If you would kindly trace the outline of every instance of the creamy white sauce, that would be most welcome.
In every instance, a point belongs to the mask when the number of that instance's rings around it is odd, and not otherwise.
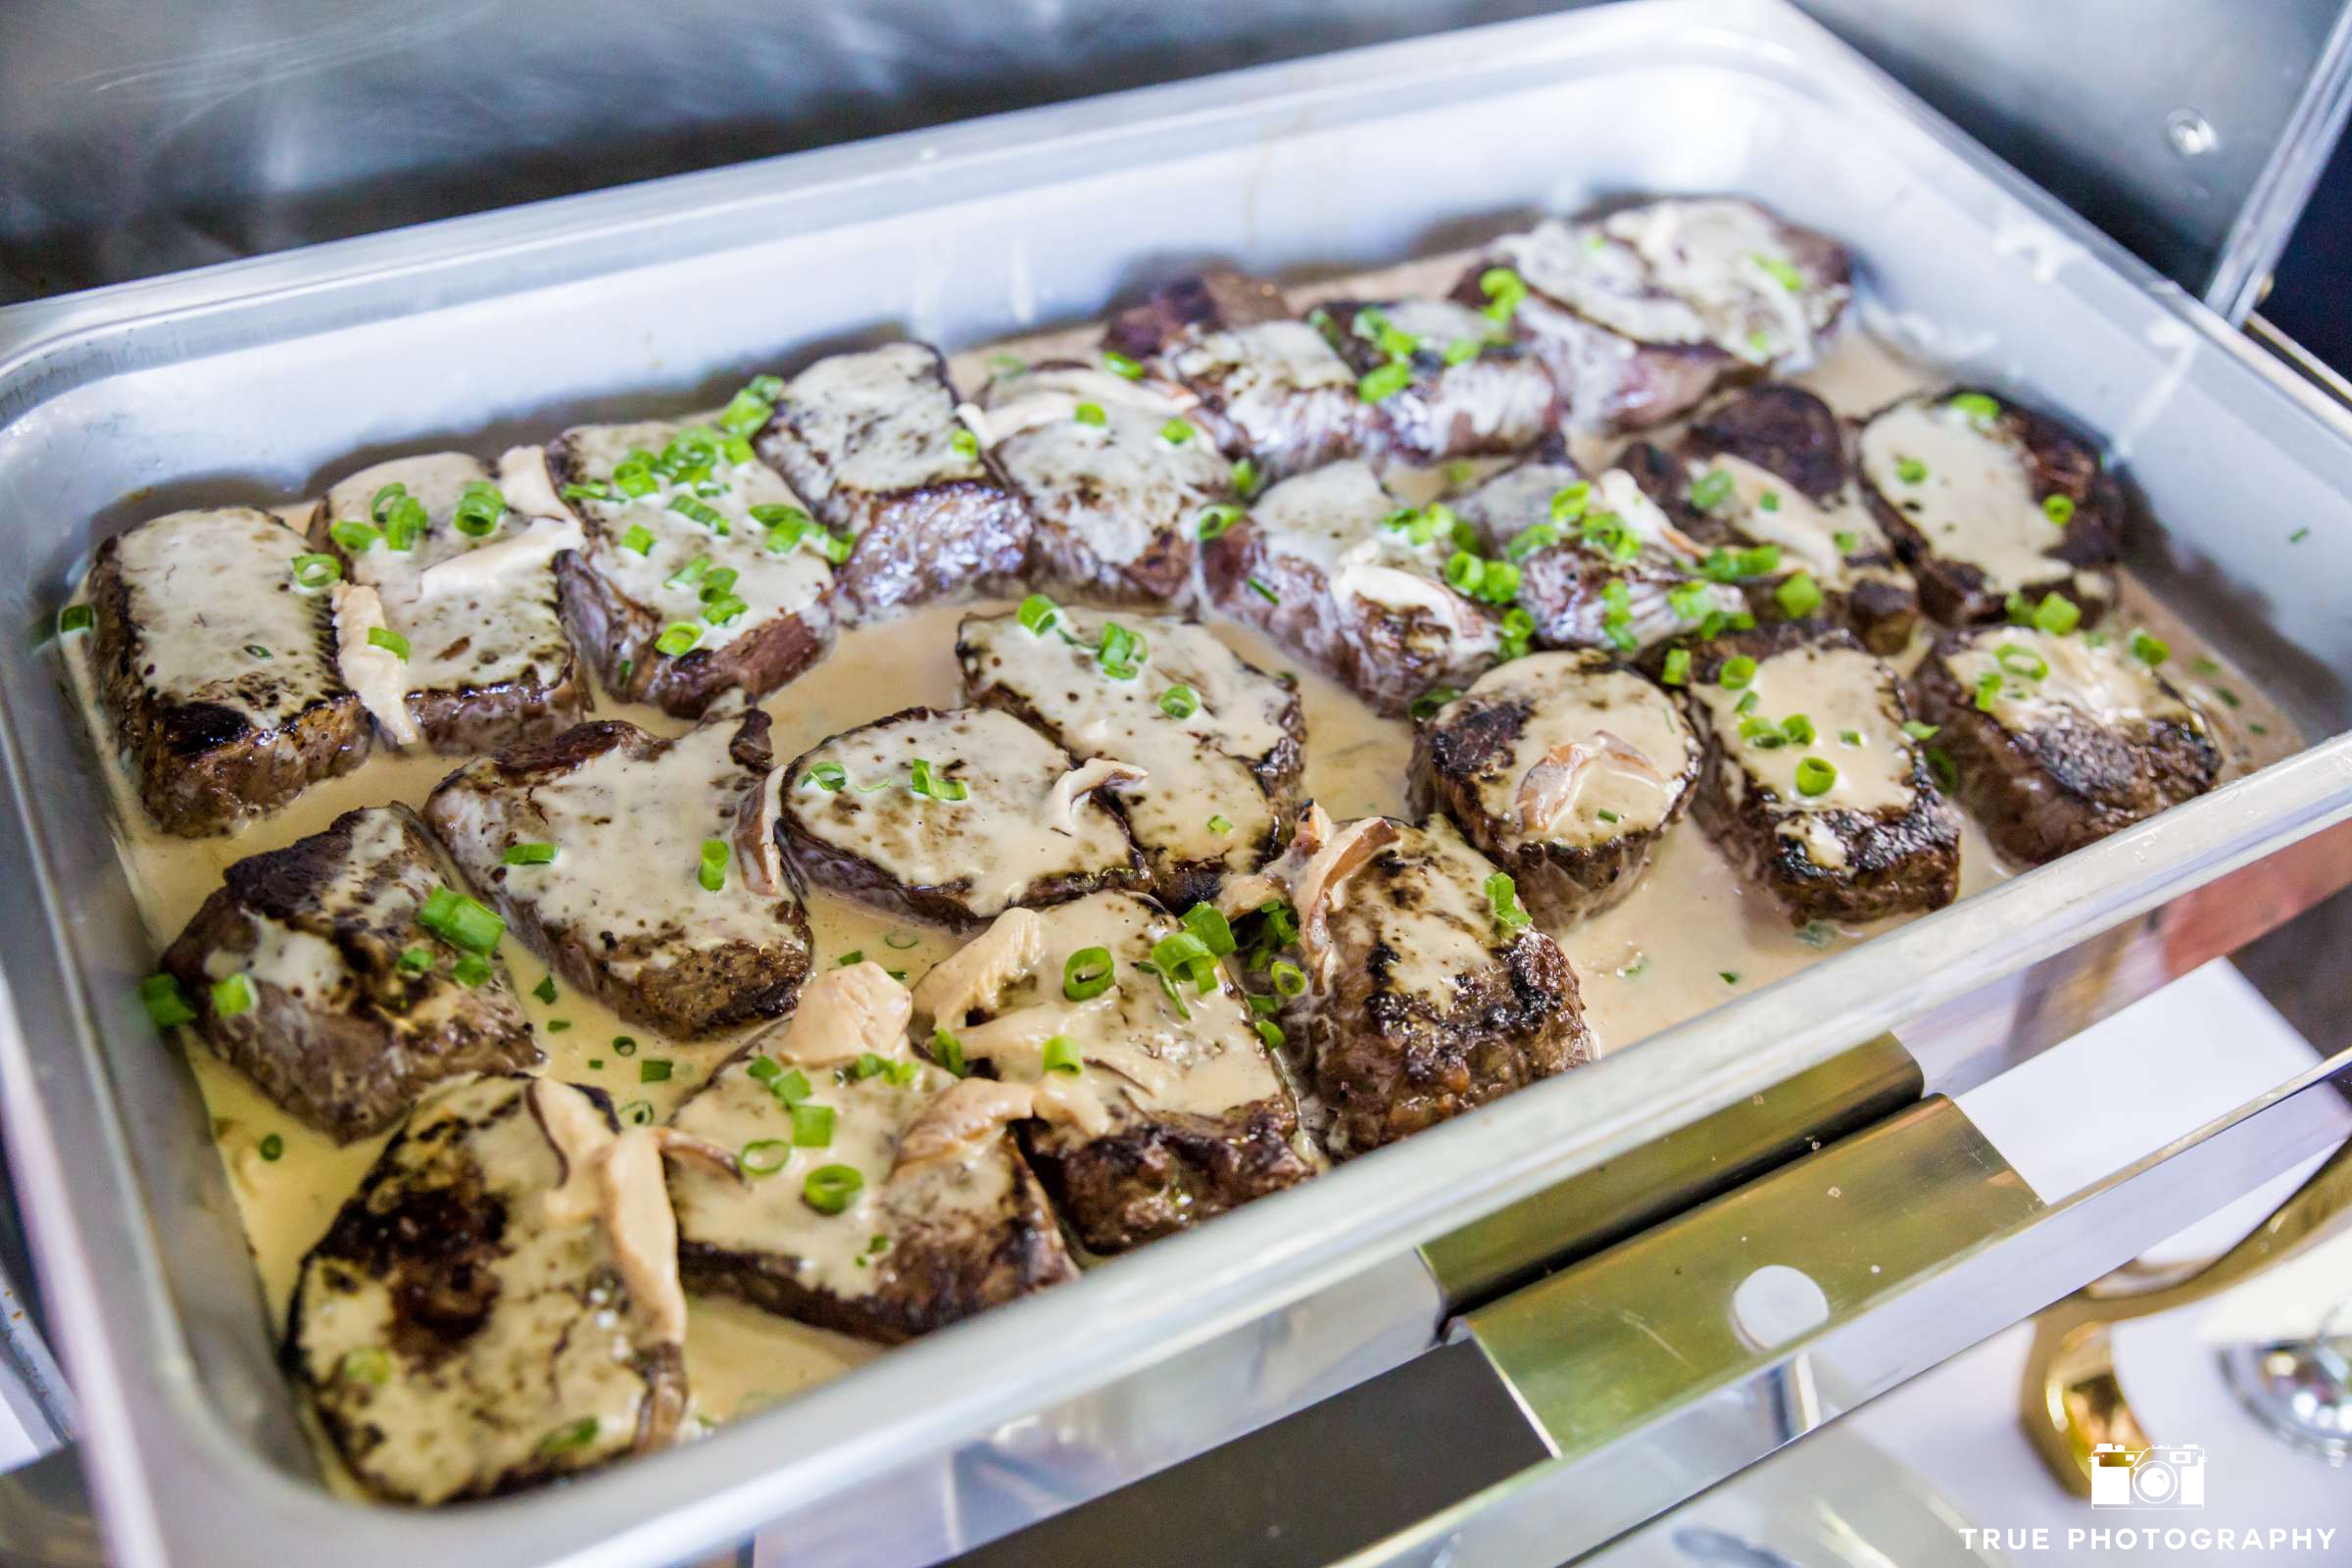
[[[2067,575],[2073,569],[2054,555],[2065,535],[2042,511],[2019,450],[1949,405],[1906,401],[1868,422],[1860,437],[1860,458],[1864,473],[1889,503],[1901,511],[1937,556],[1975,565],[1984,573],[1986,590],[1996,596]],[[1915,480],[1904,477],[1906,464],[1925,468]]]
[[[1697,742],[1673,700],[1648,681],[1591,654],[1540,653],[1504,664],[1474,683],[1464,700],[1525,703],[1529,713],[1506,761],[1477,780],[1480,804],[1491,819],[1515,827],[1514,840],[1587,848],[1661,827],[1688,789]],[[1529,822],[1522,808],[1524,787],[1531,771],[1570,746],[1577,749],[1567,800],[1545,823]]]
[[[1848,564],[1851,556],[1888,553],[1888,545],[1877,521],[1851,489],[1842,490],[1826,505],[1818,504],[1788,480],[1743,459],[1726,454],[1690,465],[1694,475],[1717,469],[1728,475],[1734,487],[1729,505],[1718,512],[1740,533],[1755,542],[1779,545],[1783,570],[1804,569],[1824,588],[1838,592],[1851,587],[1865,576],[1908,577],[1897,568],[1881,565],[1858,567]]]
[[[304,538],[270,515],[250,508],[172,513],[120,536],[116,548],[127,594],[136,662],[147,689],[160,701],[173,705],[210,704],[232,710],[262,732],[279,729],[313,704],[345,689],[327,653],[328,591],[298,588],[291,578],[292,562],[310,549]]]
[[[722,459],[711,475],[712,494],[679,487],[656,474],[657,488],[642,497],[577,503],[597,526],[588,561],[599,576],[668,624],[693,627],[699,648],[716,649],[791,615],[804,616],[820,635],[827,621],[820,600],[833,572],[820,551],[821,535],[813,527],[790,550],[770,548],[768,526],[751,514],[754,506],[807,507],[778,472],[760,460],[729,466]],[[709,422],[702,418],[573,428],[564,438],[593,478],[604,480],[632,450],[659,453],[686,425]],[[713,621],[705,597],[722,570],[736,573],[724,591],[748,607],[729,620]],[[675,510],[672,503],[684,495],[718,514],[727,529],[721,534]],[[633,528],[651,536],[642,549],[627,544]]]
[[[1861,649],[1807,644],[1758,662],[1751,683],[1740,690],[1694,679],[1690,689],[1709,716],[1727,758],[1735,765],[1736,800],[1748,784],[1771,792],[1780,809],[1813,813],[1841,808],[1866,813],[1906,810],[1914,800],[1915,743],[1903,733],[1893,698],[1895,675],[1885,663]],[[1740,732],[1750,718],[1779,725],[1801,713],[1816,731],[1811,742],[1762,746]],[[1823,794],[1806,795],[1797,788],[1798,768],[1810,758],[1834,766],[1836,779]],[[1738,707],[1750,690],[1758,699],[1746,714]]]
[[[2066,709],[2106,727],[2160,720],[2196,723],[2197,716],[2149,664],[2130,654],[2128,639],[2113,638],[2096,646],[2085,633],[2052,634],[2034,627],[1991,627],[1972,634],[1963,645],[1943,658],[1964,690],[1974,691],[1988,674],[2000,681],[1987,710],[2006,728],[2022,733],[2049,724]]]
[[[786,807],[800,826],[827,844],[861,858],[908,887],[959,887],[957,902],[982,918],[1015,904],[1045,896],[1054,879],[1114,871],[1129,866],[1129,841],[1115,814],[1090,798],[1076,809],[1074,832],[1048,808],[1055,786],[1072,767],[1072,759],[1018,720],[994,709],[967,709],[876,724],[838,737],[803,760],[786,783]],[[912,791],[913,764],[926,760],[934,777],[962,782],[967,798],[948,802]],[[846,770],[845,787],[828,792],[811,777],[811,769],[827,761]]]
[[[937,372],[938,362],[929,348],[901,342],[868,352],[837,355],[816,362],[788,383],[778,409],[812,454],[821,472],[810,498],[816,505],[855,506],[855,496],[887,495],[931,484],[987,478],[979,458],[956,451],[956,395]]]
[[[1252,503],[1250,515],[1270,550],[1305,561],[1322,571],[1338,604],[1358,598],[1392,610],[1424,610],[1455,628],[1455,651],[1471,658],[1495,643],[1494,629],[1471,605],[1443,582],[1444,567],[1457,546],[1444,535],[1415,546],[1405,530],[1382,526],[1398,505],[1366,464],[1348,459],[1273,485]]]
[[[992,445],[1005,472],[1045,518],[1072,531],[1102,564],[1123,566],[1144,554],[1163,532],[1194,533],[1201,511],[1225,493],[1231,467],[1208,435],[1182,417],[1185,406],[1161,387],[1132,381],[1101,370],[1050,368],[992,384],[987,406],[965,419]],[[1102,424],[1081,422],[1075,415],[1082,402],[1102,411]],[[1165,432],[1180,426],[1186,438],[1171,442]]]
[[[1259,435],[1282,421],[1285,401],[1302,394],[1339,394],[1354,399],[1356,375],[1316,330],[1300,321],[1279,320],[1206,334],[1169,355],[1169,367],[1190,384],[1212,386],[1225,415],[1246,430]]]

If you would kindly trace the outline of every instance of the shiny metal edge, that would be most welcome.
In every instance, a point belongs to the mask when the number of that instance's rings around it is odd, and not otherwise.
[[[108,1479],[108,1514],[125,1561],[165,1561],[159,1518],[172,1519],[178,1562],[243,1561],[265,1542],[292,1545],[333,1529],[354,1566],[433,1551],[449,1560],[518,1560],[525,1553],[598,1565],[662,1560],[751,1528],[814,1491],[835,1489],[1179,1351],[1351,1275],[1386,1251],[1421,1241],[1758,1090],[1913,1013],[2033,961],[2352,810],[2352,751],[2332,742],[2155,824],[1893,935],[1587,1071],[1364,1161],[1338,1176],[1003,1314],[961,1328],[682,1453],[659,1457],[562,1492],[426,1518],[354,1508],[257,1462],[198,1407],[180,1326],[171,1319],[129,1182],[126,1145],[86,1042],[91,1010],[58,934],[8,937],[8,952],[57,991],[20,1011],[50,1046],[35,1058],[20,1016],[0,1038],[0,1082],[29,1202],[45,1216],[44,1257],[76,1372],[92,1383],[93,1451]],[[1671,4],[1602,15],[1614,42],[1678,25],[1738,24],[1802,60],[1812,87],[1913,114],[1897,94],[1773,7]],[[43,305],[42,349],[14,363],[60,352],[75,333],[175,306],[169,286],[130,285],[127,299]],[[1122,98],[1120,121],[1147,108],[1229,104],[1289,69]],[[274,265],[277,288],[310,287],[297,257],[225,269],[193,292],[225,302]],[[986,1370],[995,1355],[1017,1355],[1041,1340],[1066,1347],[1066,1357],[1013,1390]],[[988,126],[1013,147],[1088,122],[1052,109]],[[658,222],[663,187],[645,187],[599,219]],[[6,847],[55,907],[44,860],[10,823]],[[445,261],[499,226],[466,219],[432,241]],[[1526,38],[1573,39],[1586,18],[1529,25]],[[20,803],[30,799],[12,725],[7,773]],[[71,1168],[114,1180],[74,1184],[55,1127],[77,1134]],[[922,1418],[887,1427],[869,1418],[897,1399]],[[136,1027],[118,998],[99,1006],[114,1027]],[[2113,250],[2073,224],[2068,230],[2104,262]],[[514,215],[494,215],[517,242],[530,231]],[[1329,86],[1356,56],[1319,64]],[[1969,164],[1956,135],[1924,125]],[[1880,974],[1910,976],[1903,985],[1866,987]],[[1393,58],[1373,77],[1408,74]],[[1414,45],[1416,74],[1433,45]],[[2178,309],[2200,334],[2213,325]]]
[[[2269,162],[2231,223],[2203,295],[2207,303],[2230,321],[2244,322],[2256,309],[2329,159],[2352,117],[2352,6],[2341,11]]]

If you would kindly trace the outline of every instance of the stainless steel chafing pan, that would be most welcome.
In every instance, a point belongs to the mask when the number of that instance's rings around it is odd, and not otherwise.
[[[2339,612],[2352,564],[2352,432],[2307,390],[2266,370],[2225,324],[1993,162],[1791,10],[1761,0],[1656,0],[1281,66],[469,219],[0,312],[0,604],[20,633],[0,654],[0,736],[15,811],[0,826],[0,936],[12,1004],[0,1041],[8,1143],[86,1423],[84,1446],[116,1555],[141,1565],[307,1560],[328,1540],[342,1564],[670,1562],[792,1514],[805,1541],[910,1557],[993,1533],[1131,1477],[1429,1347],[1450,1305],[1415,1248],[1903,1029],[1925,1072],[1892,1080],[1897,1100],[2045,1042],[2060,1014],[1984,1003],[2043,984],[2166,906],[2352,815],[2352,624]],[[1870,321],[1975,378],[2017,387],[2100,432],[2164,522],[2138,531],[2134,565],[2323,742],[2250,778],[1612,1056],[1040,1297],[914,1346],[699,1444],[562,1489],[431,1515],[358,1506],[315,1481],[192,1083],[139,1014],[134,982],[151,957],[101,813],[92,760],[38,634],[97,537],[170,506],[308,494],[330,468],[396,451],[494,444],[626,411],[693,407],[751,368],[789,368],[841,341],[903,333],[957,344],[1077,318],[1202,257],[1301,273],[1399,260],[1623,191],[1745,191],[1848,241],[1864,263]],[[2170,972],[2108,964],[2107,1002]],[[1527,1259],[1482,1263],[1496,1289]],[[2259,928],[2325,889],[2261,910]]]

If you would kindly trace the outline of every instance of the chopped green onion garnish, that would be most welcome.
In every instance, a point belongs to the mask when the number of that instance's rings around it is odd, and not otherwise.
[[[840,1164],[820,1166],[808,1175],[804,1184],[804,1200],[820,1214],[837,1215],[845,1211],[864,1184],[861,1173],[854,1167]]]
[[[1596,808],[1595,815],[1601,822],[1614,825],[1622,820],[1619,812],[1605,808]]]
[[[1785,614],[1793,619],[1801,619],[1820,608],[1825,597],[1811,574],[1800,571],[1784,580],[1775,590],[1775,600]]]
[[[491,978],[492,968],[487,958],[478,954],[466,953],[460,956],[452,967],[452,975],[461,984],[469,988],[484,984]]]
[[[1227,532],[1243,515],[1242,509],[1237,506],[1219,503],[1203,508],[1199,517],[1197,536],[1202,542],[1213,540]]]
[[[2170,658],[2169,644],[2142,629],[2138,629],[2133,632],[2129,646],[2131,654],[2152,667],[2159,666]]]
[[[612,1038],[612,1048],[616,1054],[627,1056],[633,1055],[638,1048],[638,1043],[633,1036],[617,1035]]]
[[[410,642],[405,636],[384,627],[369,627],[368,634],[368,646],[388,651],[396,658],[405,661],[410,657]]]
[[[1159,433],[1162,440],[1174,445],[1181,445],[1191,440],[1196,432],[1192,424],[1181,418],[1172,418],[1161,426]]]
[[[1819,757],[1806,757],[1798,761],[1794,774],[1796,786],[1800,794],[1807,797],[1818,797],[1828,792],[1837,783],[1838,771],[1834,764]]]
[[[669,1059],[649,1057],[640,1062],[640,1084],[646,1084],[668,1081],[673,1075],[673,1063]]]
[[[2076,511],[2076,504],[2072,498],[2062,494],[2052,494],[2042,498],[2041,511],[2053,525],[2064,527],[2072,520]]]
[[[1735,483],[1730,473],[1722,468],[1714,468],[1701,475],[1690,487],[1690,498],[1691,504],[1703,510],[1711,511],[1730,498],[1734,492]]]
[[[1295,998],[1304,993],[1307,988],[1306,976],[1300,967],[1287,960],[1277,958],[1269,967],[1269,976],[1278,994],[1286,998]]]
[[[963,781],[937,771],[927,760],[916,759],[912,761],[909,789],[913,795],[946,803],[961,802],[969,797],[969,788]]]
[[[835,761],[821,760],[809,765],[805,776],[808,783],[828,793],[839,792],[847,785],[847,773],[843,765]]]
[[[1974,699],[1975,705],[1980,710],[1991,711],[2001,695],[2003,683],[2001,674],[1995,670],[1988,670],[1980,675],[1976,683]]]
[[[1854,555],[1860,548],[1861,541],[1858,533],[1850,530],[1838,530],[1833,533],[1833,542],[1841,557]]]
[[[1670,686],[1684,686],[1688,683],[1691,659],[1689,649],[1675,648],[1666,653],[1659,676],[1663,684]]]
[[[257,993],[248,975],[238,971],[213,984],[210,997],[213,1011],[220,1016],[234,1016],[250,1010],[257,1004]]]
[[[703,841],[700,850],[697,880],[707,892],[719,892],[725,887],[727,863],[731,854],[730,847],[726,840],[712,838]]]
[[[1235,493],[1245,499],[1251,497],[1257,490],[1260,480],[1259,472],[1253,459],[1245,457],[1233,463],[1231,473],[1231,481]]]
[[[1723,662],[1718,673],[1717,680],[1722,689],[1739,690],[1747,686],[1753,679],[1757,670],[1757,662],[1751,656],[1736,655]]]
[[[1234,825],[1230,818],[1221,813],[1211,814],[1205,825],[1210,831],[1222,835],[1229,834],[1233,831]]]
[[[1513,879],[1507,873],[1497,872],[1487,877],[1484,888],[1497,924],[1507,931],[1520,929],[1530,924],[1532,918],[1518,900]]]
[[[152,1022],[159,1028],[170,1028],[194,1022],[196,1016],[177,979],[166,972],[146,977],[140,985],[140,999]]]
[[[648,1126],[654,1122],[656,1113],[650,1100],[638,1099],[626,1102],[619,1106],[616,1113],[622,1123],[633,1126]]]
[[[1074,420],[1083,425],[1101,428],[1106,424],[1107,417],[1105,410],[1099,404],[1091,402],[1084,402],[1077,405],[1073,414]]]
[[[1817,737],[1816,729],[1808,715],[1797,713],[1785,718],[1781,724],[1781,731],[1791,744],[1802,746],[1811,744]]]
[[[1581,519],[1589,509],[1592,491],[1591,481],[1578,480],[1567,484],[1553,494],[1549,503],[1549,517],[1554,524],[1564,524]]]
[[[1462,365],[1477,357],[1483,346],[1479,340],[1470,338],[1459,338],[1448,342],[1443,354],[1444,363],[1449,367]]]
[[[2037,680],[2045,678],[2050,670],[2046,660],[2034,651],[2019,644],[2007,643],[1995,649],[1995,658],[2002,670],[2024,678]]]
[[[1082,1071],[1083,1063],[1077,1049],[1066,1036],[1054,1035],[1044,1043],[1042,1063],[1045,1071],[1076,1076]]]
[[[1102,354],[1102,367],[1112,373],[1128,380],[1140,380],[1145,374],[1145,367],[1137,360],[1123,353],[1113,350],[1104,350]]]
[[[1948,795],[1957,791],[1959,779],[1956,765],[1950,757],[1940,749],[1929,748],[1923,753],[1933,779],[1939,791]]]
[[[1505,555],[1511,562],[1523,562],[1537,551],[1557,543],[1563,538],[1561,529],[1547,523],[1540,523],[1524,529],[1510,540],[1505,548]]]
[[[1109,991],[1113,982],[1111,956],[1106,947],[1088,947],[1070,955],[1065,963],[1062,987],[1065,998],[1071,1001],[1086,1001]]]
[[[1169,688],[1161,694],[1158,705],[1163,712],[1172,718],[1180,720],[1193,716],[1200,709],[1198,694],[1189,685],[1177,685]]]
[[[1838,737],[1841,744],[1850,747],[1860,747],[1863,743],[1863,737],[1859,730],[1848,728],[1838,730]]]
[[[1929,475],[1925,464],[1909,456],[1898,459],[1896,466],[1897,477],[1906,484],[1916,484],[1921,482]]]
[[[1201,942],[1208,955],[1221,957],[1236,951],[1237,944],[1225,915],[1214,905],[1200,903],[1189,908],[1181,918],[1182,925]]]
[[[553,861],[557,855],[557,845],[548,842],[520,841],[510,845],[503,854],[503,863],[512,866],[545,864]],[[545,1000],[553,1001],[552,995]]]
[[[958,1077],[966,1076],[968,1065],[959,1038],[944,1027],[936,1027],[932,1038],[931,1053],[933,1059],[944,1069]]]
[[[832,1106],[805,1102],[789,1107],[793,1146],[801,1148],[827,1148],[832,1142],[836,1112]]]
[[[338,1360],[336,1374],[339,1381],[380,1386],[388,1382],[394,1369],[393,1358],[388,1350],[380,1347],[367,1347],[346,1351]]]
[[[291,576],[297,586],[313,591],[328,587],[341,578],[341,565],[333,556],[314,553],[295,556],[291,564]]]
[[[585,1448],[595,1443],[601,1433],[601,1418],[594,1416],[588,1416],[548,1433],[541,1441],[539,1447],[542,1454],[557,1454]]]
[[[2032,624],[2042,631],[2056,635],[2071,633],[2080,624],[2082,612],[2074,602],[2053,591],[2047,594],[2032,613]]]
[[[1970,392],[1957,395],[1950,400],[1949,407],[1973,420],[1982,423],[1997,418],[2001,413],[1999,403],[1991,397],[1983,393]]]
[[[60,635],[68,635],[90,630],[94,625],[94,609],[88,604],[68,605],[60,611],[57,622],[57,628]]]
[[[1789,293],[1801,292],[1803,284],[1802,275],[1787,259],[1758,252],[1749,252],[1749,260]]]
[[[1916,720],[1905,720],[1901,727],[1904,734],[1915,741],[1924,741],[1932,738],[1939,732],[1939,726],[1932,725]]]
[[[1483,308],[1483,314],[1497,325],[1508,323],[1528,294],[1528,286],[1516,271],[1508,268],[1497,267],[1487,270],[1480,274],[1479,286],[1489,303]]]
[[[1106,622],[1102,634],[1097,661],[1103,673],[1113,679],[1126,680],[1135,678],[1149,655],[1149,645],[1142,636],[1116,622]]]
[[[958,426],[951,435],[951,448],[956,455],[968,461],[976,460],[980,454],[981,444],[977,435],[967,428]]]
[[[263,1137],[256,1146],[259,1153],[264,1161],[274,1162],[282,1157],[285,1149],[284,1138],[279,1134],[272,1132]]]
[[[347,552],[356,555],[366,553],[382,539],[381,530],[370,523],[349,519],[333,522],[328,529],[331,538]]]
[[[1758,496],[1758,507],[1762,512],[1775,513],[1781,509],[1781,494],[1775,489],[1765,489]]]
[[[649,556],[656,542],[655,534],[643,524],[633,524],[622,533],[618,542],[620,548],[645,556]]]
[[[1357,384],[1359,399],[1366,404],[1376,404],[1402,390],[1410,383],[1413,372],[1409,361],[1398,360],[1384,364],[1360,377]]]
[[[696,555],[683,564],[664,579],[664,587],[682,587],[696,585],[711,565],[711,559],[705,555]]]
[[[1286,1037],[1279,1024],[1269,1018],[1260,1018],[1255,1020],[1253,1026],[1260,1039],[1269,1050],[1279,1050],[1285,1045]]]
[[[745,1144],[737,1155],[737,1165],[747,1176],[761,1178],[773,1175],[784,1169],[791,1159],[791,1145],[783,1139],[761,1139]]]
[[[1773,574],[1780,567],[1780,548],[1775,543],[1736,550],[1713,549],[1697,567],[1699,575],[1712,581],[1725,582]]]
[[[677,495],[670,498],[667,509],[717,533],[723,534],[727,531],[724,516],[706,503],[691,496]]]
[[[590,480],[583,482],[567,483],[561,487],[559,494],[564,500],[584,500],[612,501],[618,499],[618,493],[610,482],[602,480]]]
[[[1246,585],[1252,591],[1269,602],[1277,605],[1281,602],[1278,593],[1253,573],[1246,578]]]
[[[416,921],[458,948],[485,954],[494,950],[505,931],[505,920],[488,906],[444,885],[436,888],[418,908]]]
[[[1417,720],[1429,718],[1461,694],[1454,688],[1441,686],[1430,688],[1412,701],[1408,708],[1408,715]]]
[[[462,533],[471,537],[483,537],[495,531],[509,508],[503,493],[495,484],[478,480],[468,482],[464,486],[453,516],[453,525]]]
[[[423,945],[415,945],[403,950],[396,962],[396,966],[401,974],[411,977],[421,976],[433,966],[433,950]]]
[[[544,977],[533,989],[532,994],[544,1004],[552,1004],[557,1000],[558,990],[555,979],[552,973]]]
[[[1017,619],[1022,626],[1034,635],[1042,637],[1056,623],[1060,613],[1059,607],[1047,595],[1032,593],[1023,600],[1017,611]]]
[[[678,657],[692,650],[701,640],[701,629],[690,623],[678,622],[668,626],[656,641],[656,651],[669,657]]]

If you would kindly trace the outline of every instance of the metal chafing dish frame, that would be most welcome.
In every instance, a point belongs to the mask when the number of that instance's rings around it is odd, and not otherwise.
[[[50,650],[23,637],[0,657],[0,744],[15,810],[0,822],[0,937],[13,1005],[0,1026],[0,1111],[86,1429],[82,1446],[119,1559],[190,1568],[334,1549],[347,1568],[413,1562],[599,1565],[670,1562],[790,1515],[805,1539],[908,1556],[1000,1531],[1207,1446],[1429,1347],[1447,1312],[1515,1280],[1577,1239],[1545,1222],[1524,1226],[1499,1265],[1450,1298],[1416,1250],[1904,1030],[1920,1076],[1836,1103],[1833,1122],[1992,1070],[2175,973],[2199,938],[2166,927],[2172,910],[2221,903],[2247,936],[2311,902],[2264,880],[2291,845],[2352,818],[2352,634],[2328,612],[2328,583],[2352,579],[2352,422],[2246,347],[2231,329],[2012,173],[1793,11],[1766,0],[1654,0],[1267,68],[467,219],[0,312],[0,601],[19,627],[42,625],[94,538],[170,505],[300,493],[330,466],[437,443],[482,447],[667,397],[685,407],[752,363],[789,368],[875,317],[954,344],[1097,313],[1164,257],[1225,251],[1250,266],[1296,270],[1392,261],[1618,189],[1743,188],[1855,244],[1876,323],[2107,431],[2171,526],[2140,533],[2136,565],[2322,741],[2250,778],[1610,1056],[1042,1296],[917,1344],[693,1445],[554,1490],[429,1514],[342,1501],[314,1481],[191,1079],[152,1039],[131,985],[148,956]],[[2223,473],[2261,474],[2263,499],[2312,530],[2299,555],[2246,548]],[[1804,1112],[1755,1144],[1759,1167],[1816,1129]],[[879,1497],[933,1530],[877,1531]]]

